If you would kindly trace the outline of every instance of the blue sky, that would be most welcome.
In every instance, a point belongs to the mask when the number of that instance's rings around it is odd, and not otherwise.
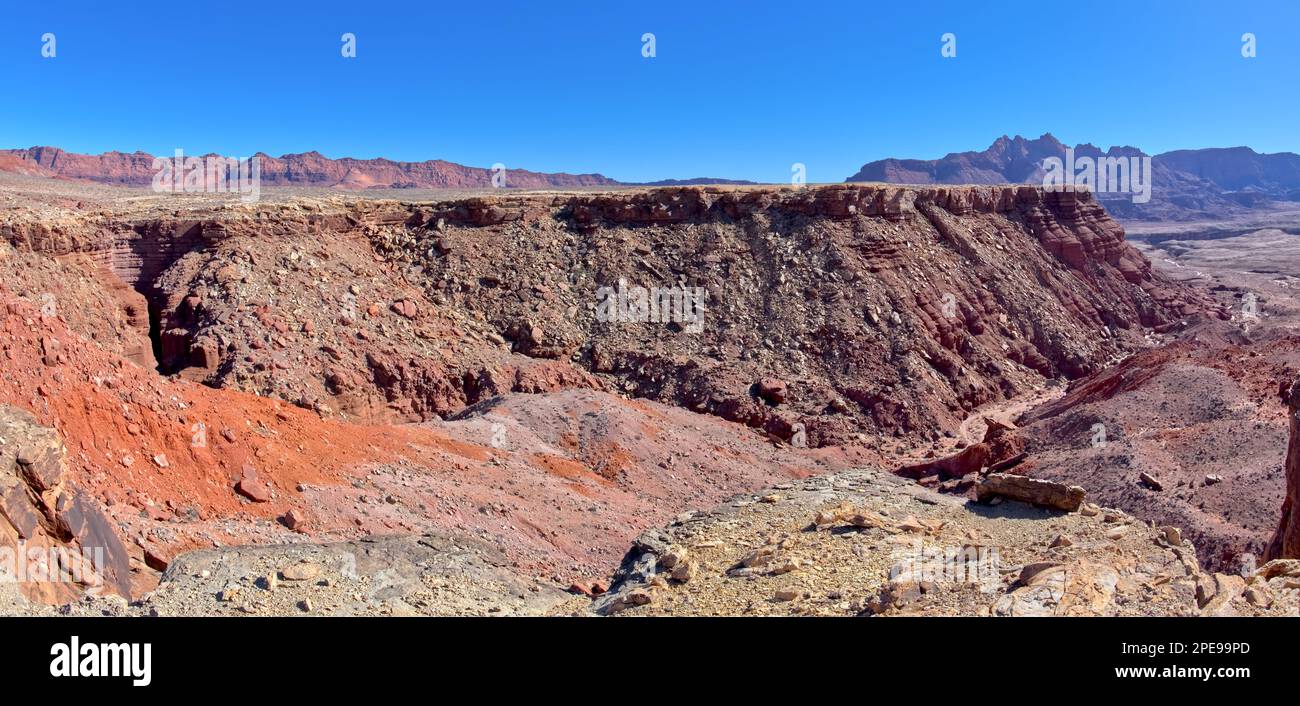
[[[805,163],[809,182],[841,181],[869,160],[890,156],[932,158],[953,151],[983,148],[999,135],[1052,133],[1064,141],[1136,145],[1152,152],[1188,147],[1248,145],[1262,151],[1300,151],[1300,2],[1031,2],[821,1],[455,2],[112,3],[6,0],[0,30],[0,82],[10,96],[0,114],[0,148],[50,144],[74,151],[217,152],[232,156],[317,150],[331,157],[439,158],[476,166],[504,165],[543,171],[598,172],[626,181],[705,176],[787,182],[792,162]],[[341,57],[341,34],[357,35],[357,58]],[[957,57],[941,58],[941,34],[957,35]],[[1241,34],[1255,33],[1258,56],[1243,59]],[[41,35],[55,34],[57,57],[41,58]],[[641,36],[655,33],[656,57],[641,57]]]

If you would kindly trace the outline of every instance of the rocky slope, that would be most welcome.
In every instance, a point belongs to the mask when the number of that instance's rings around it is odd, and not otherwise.
[[[344,543],[193,552],[177,558],[157,589],[130,605],[111,598],[91,598],[62,608],[73,615],[478,615],[713,616],[1205,616],[1300,615],[1300,561],[1272,561],[1242,575],[1208,572],[1198,565],[1193,547],[1175,527],[1151,527],[1122,512],[1084,503],[1066,513],[993,494],[979,504],[936,493],[890,474],[864,469],[788,483],[738,496],[715,508],[683,514],[670,524],[639,535],[609,582],[599,582],[596,596],[565,595],[550,584],[517,572],[489,547],[470,539],[428,535]],[[54,612],[39,605],[15,604],[6,609],[32,615]]]
[[[1100,502],[1127,510],[1148,521],[1179,526],[1197,547],[1204,566],[1229,573],[1263,556],[1286,492],[1286,480],[1281,471],[1287,435],[1286,410],[1278,396],[1278,381],[1291,379],[1300,368],[1300,340],[1286,339],[1253,347],[1184,343],[1143,353],[1075,385],[1061,399],[1036,408],[1019,420],[1029,456],[1016,472],[1086,486]]]
[[[68,213],[34,223],[15,218],[0,230],[19,250],[47,254],[82,253],[149,299],[159,368],[206,384],[271,395],[320,412],[381,422],[444,418],[493,394],[580,388],[616,391],[738,421],[789,441],[801,432],[808,446],[843,444],[861,434],[937,438],[975,407],[1029,391],[1047,379],[1083,376],[1197,317],[1222,315],[1207,297],[1155,274],[1089,194],[1045,194],[1031,187],[935,188],[834,186],[807,189],[701,187],[615,193],[478,197],[429,203],[325,199],[199,209],[178,215]],[[700,322],[601,320],[602,289],[660,288],[679,299],[686,290],[703,297]]]
[[[196,549],[309,540],[321,542],[398,533],[444,530],[488,543],[517,569],[565,587],[573,581],[605,573],[635,534],[688,508],[710,506],[733,492],[845,467],[849,459],[787,448],[775,450],[767,439],[738,425],[649,402],[632,402],[604,393],[583,390],[487,399],[449,421],[414,426],[378,425],[330,420],[272,399],[165,378],[73,331],[64,317],[14,295],[0,285],[0,356],[6,371],[0,382],[0,548],[47,547],[77,555],[86,547],[106,550],[88,584],[133,597],[149,589],[179,553]],[[22,586],[32,600],[65,600],[73,582],[52,579]],[[18,256],[0,245],[0,266]]]

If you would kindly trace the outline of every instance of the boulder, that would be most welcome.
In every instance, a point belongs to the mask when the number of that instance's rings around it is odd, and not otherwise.
[[[993,473],[987,476],[976,488],[977,500],[986,502],[996,497],[1000,497],[1070,512],[1078,510],[1083,503],[1086,493],[1084,489],[1080,487],[1018,475]]]

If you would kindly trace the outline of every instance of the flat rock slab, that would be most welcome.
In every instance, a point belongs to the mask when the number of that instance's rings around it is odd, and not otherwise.
[[[977,500],[984,502],[999,497],[1025,502],[1035,505],[1071,512],[1077,511],[1084,501],[1086,493],[1084,488],[1017,475],[995,473],[987,476],[976,488]]]

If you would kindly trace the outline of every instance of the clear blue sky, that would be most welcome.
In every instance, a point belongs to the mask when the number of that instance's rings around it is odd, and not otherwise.
[[[318,150],[330,157],[440,158],[476,166],[505,165],[544,171],[598,172],[626,181],[707,176],[787,182],[792,162],[807,164],[809,182],[842,181],[866,161],[889,156],[932,158],[953,151],[983,148],[999,135],[1053,133],[1063,141],[1136,145],[1152,152],[1185,147],[1248,145],[1262,151],[1300,151],[1300,1],[1108,2],[742,1],[448,2],[78,2],[1,0],[0,81],[8,96],[0,116],[0,148],[50,144],[74,151],[217,152],[233,156]],[[1247,31],[1257,35],[1258,57],[1242,59],[1240,37]],[[357,59],[339,56],[343,32],[357,35]],[[940,57],[941,34],[957,35],[957,58]],[[41,58],[41,34],[55,33],[57,58]],[[657,57],[641,57],[641,35],[655,33]]]

